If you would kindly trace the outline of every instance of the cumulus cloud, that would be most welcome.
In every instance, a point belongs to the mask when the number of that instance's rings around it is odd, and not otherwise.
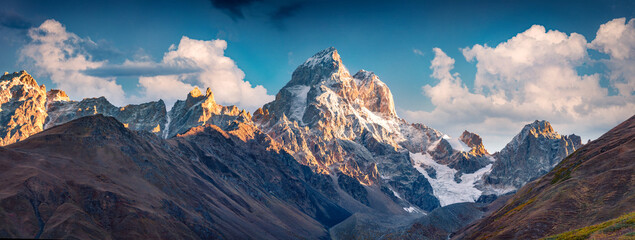
[[[610,56],[610,60],[604,60],[604,63],[611,69],[610,78],[611,83],[618,91],[620,95],[627,96],[632,95],[635,90],[635,19],[632,19],[627,23],[625,18],[618,18],[601,25],[598,31],[595,39],[591,42],[590,47],[607,54]]]
[[[74,98],[79,98],[100,96],[104,96],[116,104],[123,104],[125,101],[124,92],[121,86],[116,83],[114,78],[103,78],[86,75],[82,71],[92,68],[97,68],[107,63],[106,61],[95,61],[84,46],[96,45],[91,39],[81,38],[73,33],[67,32],[65,27],[59,22],[55,20],[49,19],[37,27],[28,29],[28,36],[32,40],[21,49],[21,61],[27,61],[34,65],[36,72],[50,77],[53,83],[55,83],[57,88],[61,88]]]
[[[576,33],[568,34],[554,30],[546,31],[543,26],[536,25],[495,47],[479,44],[461,50],[466,60],[476,62],[477,71],[473,89],[467,88],[457,73],[451,73],[455,62],[440,49],[434,48],[435,56],[431,63],[432,77],[440,81],[435,85],[427,85],[423,87],[423,94],[429,97],[435,108],[431,111],[406,111],[405,117],[413,121],[423,122],[457,136],[464,128],[484,135],[486,147],[492,149],[500,149],[518,132],[523,125],[537,119],[549,120],[560,133],[578,133],[584,138],[595,138],[615,125],[629,117],[635,112],[635,100],[629,91],[617,96],[610,96],[607,88],[600,85],[600,74],[583,75],[578,72],[576,68],[589,61],[587,40],[581,35]],[[610,43],[606,46],[598,44],[603,49],[622,48],[625,43],[631,51],[635,50],[629,38]],[[620,81],[612,81],[611,87],[622,87],[618,83],[633,84],[633,78]]]
[[[96,55],[103,55],[107,52],[115,52],[106,44],[94,42],[88,38],[82,38],[70,32],[60,23],[54,20],[48,20],[38,27],[30,28],[28,34],[32,40],[21,49],[23,61],[31,62],[38,73],[48,76],[56,85],[55,87],[66,91],[72,98],[79,99],[86,97],[104,96],[117,106],[132,102],[155,101],[162,98],[169,105],[177,100],[185,98],[190,90],[195,86],[211,88],[218,102],[227,105],[233,105],[252,110],[274,99],[263,86],[252,86],[250,82],[244,80],[245,75],[231,58],[223,55],[228,43],[223,40],[195,40],[184,36],[177,45],[171,45],[160,62],[153,62],[146,56],[136,57],[137,60],[126,60],[121,64],[112,64],[105,60],[96,60]],[[125,96],[124,90],[115,82],[116,78],[122,76],[139,77],[140,95]]]
[[[174,102],[178,99],[183,99],[194,87],[193,85],[186,83],[187,80],[184,75],[165,75],[163,76],[141,77],[139,79],[139,85],[143,86],[142,97],[138,100],[145,101],[155,99],[164,99],[168,109],[170,109]]]
[[[133,61],[126,59],[123,64],[106,64],[99,67],[84,70],[81,72],[91,76],[102,77],[121,77],[125,76],[134,77],[144,77],[164,75],[174,75],[192,73],[200,72],[202,70],[195,66],[180,66],[170,65],[163,63],[159,63],[153,62],[148,59],[143,59],[140,61]]]
[[[252,86],[250,82],[244,80],[245,75],[231,58],[224,56],[224,52],[227,47],[227,42],[223,40],[198,40],[182,37],[178,45],[171,45],[169,51],[165,53],[161,63],[157,63],[158,66],[167,66],[174,69],[197,69],[194,72],[162,76],[146,77],[141,77],[139,84],[147,96],[164,96],[169,101],[171,97],[182,98],[185,94],[177,96],[165,95],[165,89],[174,89],[174,93],[190,91],[194,85],[205,88],[209,87],[214,93],[217,102],[226,105],[233,105],[252,110],[272,100],[274,96],[268,95],[266,90],[262,85]],[[156,86],[156,82],[162,82],[162,86]]]

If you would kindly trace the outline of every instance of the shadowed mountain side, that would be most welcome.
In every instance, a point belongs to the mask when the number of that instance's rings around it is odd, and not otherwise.
[[[266,144],[266,136],[252,132],[253,138],[239,138],[240,126],[233,132],[225,132],[213,126],[201,127],[181,138],[165,141],[150,133],[130,131],[113,118],[96,115],[75,120],[37,134],[25,140],[0,149],[0,237],[40,238],[90,238],[101,239],[120,238],[187,239],[210,238],[251,239],[276,238],[327,238],[326,228],[348,217],[349,213],[329,201],[305,180],[320,181],[320,175],[312,175],[310,169],[299,165],[291,156]],[[217,149],[202,151],[207,144],[214,145]]]
[[[535,239],[603,222],[620,216],[635,210],[635,151],[635,115],[597,139],[585,145],[566,158],[546,175],[524,186],[500,209],[491,215],[479,221],[454,237],[458,239]]]

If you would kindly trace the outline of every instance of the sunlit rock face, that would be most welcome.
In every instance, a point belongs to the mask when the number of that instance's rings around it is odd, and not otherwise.
[[[475,155],[489,154],[485,148],[482,142],[482,138],[477,134],[465,130],[459,138],[464,143],[471,148],[470,153],[477,154]]]
[[[20,141],[34,134],[43,130],[45,120],[47,116],[46,109],[46,87],[43,85],[39,86],[35,80],[25,70],[20,72],[6,73],[0,78],[0,146],[11,144],[15,142]]]
[[[495,154],[496,161],[493,166],[492,171],[486,179],[486,183],[501,187],[508,187],[519,188],[528,182],[545,174],[555,167],[560,161],[573,152],[581,146],[581,140],[579,136],[573,134],[567,136],[558,134],[547,121],[537,121],[526,125],[518,135],[499,152]]]
[[[47,92],[47,98],[46,105],[48,106],[50,103],[60,101],[70,101],[69,97],[68,96],[64,91],[57,89],[52,89]]]
[[[45,128],[48,128],[65,123],[78,118],[98,114],[114,117],[128,128],[133,130],[146,131],[161,135],[166,125],[166,114],[165,105],[162,100],[140,104],[131,104],[124,107],[117,107],[111,104],[105,97],[93,98],[86,98],[81,101],[69,101],[65,93],[62,91],[55,93],[51,91],[49,95],[53,97],[47,105],[48,115]],[[66,96],[65,98],[59,96]]]
[[[185,132],[193,127],[209,124],[213,124],[224,129],[234,123],[251,123],[251,116],[246,110],[242,110],[235,106],[223,106],[216,103],[214,96],[208,87],[204,95],[197,87],[190,92],[185,100],[180,100],[176,102],[170,111],[168,120],[169,122],[168,127],[164,133],[164,137],[169,138]]]

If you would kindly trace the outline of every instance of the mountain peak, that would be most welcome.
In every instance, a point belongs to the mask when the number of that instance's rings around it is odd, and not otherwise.
[[[361,70],[359,70],[354,76],[353,74],[353,78],[361,80],[370,80],[375,78],[379,78],[374,74],[375,73],[371,71],[367,71],[363,69]]]
[[[194,89],[189,92],[188,97],[189,98],[196,98],[202,96],[202,94],[199,88],[198,87],[194,87]]]
[[[20,70],[22,71],[11,73],[5,72],[3,76],[1,78],[0,76],[0,81],[3,80],[11,80],[17,78],[24,84],[33,87],[39,87],[38,83],[33,78],[33,77],[24,70]]]
[[[329,47],[329,48],[322,50],[306,60],[302,65],[303,66],[312,68],[323,63],[337,62],[341,63],[341,59],[340,56],[337,51],[334,47]]]
[[[214,103],[211,105],[215,105],[215,101],[214,96],[210,88],[207,88],[204,96],[198,87],[194,87],[194,89],[190,91],[186,99],[186,104],[188,108],[201,101],[204,100],[209,103]]]
[[[553,136],[558,135],[558,133],[554,131],[554,130],[550,123],[549,122],[544,120],[540,121],[539,120],[535,120],[535,121],[529,124],[525,125],[522,131],[523,135],[530,134],[534,135],[535,136],[541,135],[546,136]]]
[[[342,65],[342,59],[337,51],[334,47],[330,47],[321,51],[320,51],[309,58],[298,68],[306,67],[304,68],[326,68],[332,70]]]

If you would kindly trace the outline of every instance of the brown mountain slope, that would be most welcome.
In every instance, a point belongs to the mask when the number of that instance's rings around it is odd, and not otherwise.
[[[332,203],[310,185],[309,181],[319,181],[320,176],[312,173],[308,167],[301,166],[288,154],[267,143],[271,142],[265,134],[238,127],[233,131],[226,132],[212,125],[203,126],[185,136],[166,141],[150,133],[130,131],[114,118],[96,115],[78,119],[44,131],[17,143],[0,148],[0,238],[152,239],[289,239],[326,237],[328,227],[348,217],[349,213]]]
[[[598,223],[615,218],[635,210],[635,115],[595,140],[585,145],[565,159],[546,175],[524,186],[500,209],[454,236],[454,239],[535,239]]]

